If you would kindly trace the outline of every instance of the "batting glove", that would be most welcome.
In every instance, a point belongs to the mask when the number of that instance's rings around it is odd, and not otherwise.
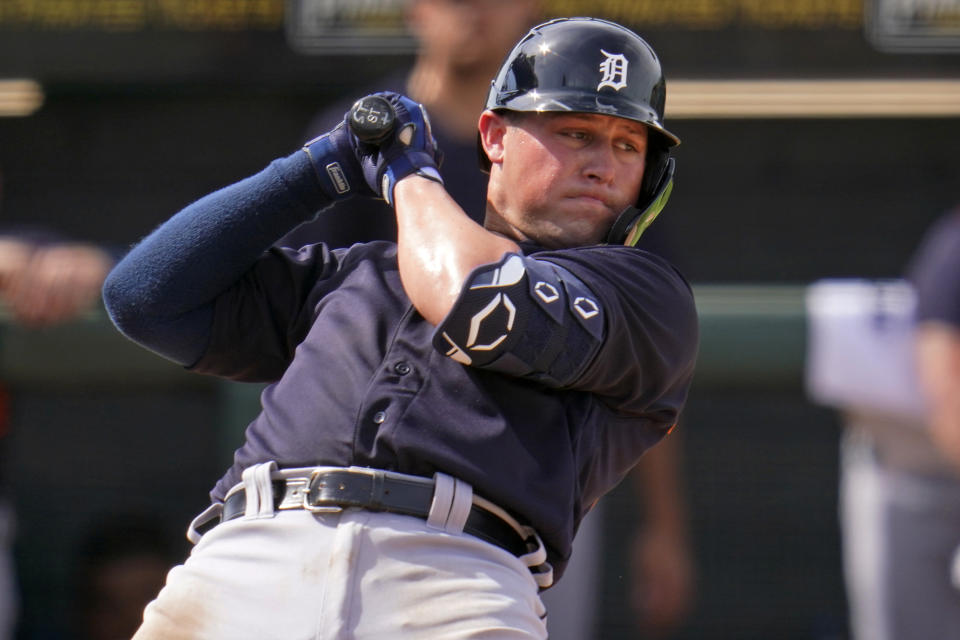
[[[369,187],[392,206],[394,187],[397,181],[414,173],[443,184],[438,168],[442,161],[442,154],[432,134],[429,118],[425,108],[409,98],[393,92],[382,92],[375,94],[386,99],[394,109],[396,121],[392,134],[378,145],[378,152],[361,158],[363,173]]]
[[[336,128],[306,143],[303,149],[309,157],[324,193],[333,200],[344,200],[356,195],[373,196],[377,195],[368,185],[361,163],[362,159],[376,153],[376,149],[359,142],[351,132],[348,123],[348,113],[343,120]]]

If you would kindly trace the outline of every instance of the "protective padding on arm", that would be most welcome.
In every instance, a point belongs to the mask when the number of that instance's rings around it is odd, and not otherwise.
[[[434,347],[462,364],[530,378],[554,386],[571,385],[591,361],[603,340],[605,328],[604,311],[599,298],[579,279],[567,270],[549,262],[508,253],[501,262],[479,267],[469,276],[455,305],[435,332]]]

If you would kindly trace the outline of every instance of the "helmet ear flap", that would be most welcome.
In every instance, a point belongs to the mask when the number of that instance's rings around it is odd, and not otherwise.
[[[674,166],[669,166],[670,151],[668,147],[660,143],[657,136],[651,135],[649,140],[645,166],[646,167],[636,207],[643,209],[644,205],[652,200],[653,195],[659,191],[667,172],[672,174]]]
[[[662,160],[658,163],[651,163],[649,172],[645,176],[642,189],[636,205],[628,207],[619,215],[608,233],[606,244],[621,244],[634,247],[642,234],[656,218],[665,206],[672,191],[675,168],[675,159],[668,156],[668,152],[664,148]]]

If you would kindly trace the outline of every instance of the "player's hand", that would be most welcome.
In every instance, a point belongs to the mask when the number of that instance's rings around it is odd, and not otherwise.
[[[357,195],[372,197],[379,195],[368,186],[360,160],[376,155],[377,148],[359,141],[349,128],[349,113],[342,122],[332,130],[306,143],[303,148],[309,157],[323,191],[332,200],[344,200]]]
[[[393,202],[393,190],[397,181],[412,174],[420,175],[443,184],[438,169],[442,161],[442,154],[432,134],[429,117],[424,107],[411,99],[393,92],[381,92],[376,94],[389,102],[395,112],[395,124],[389,136],[374,148],[377,152],[361,158],[364,176],[370,188],[392,206]]]

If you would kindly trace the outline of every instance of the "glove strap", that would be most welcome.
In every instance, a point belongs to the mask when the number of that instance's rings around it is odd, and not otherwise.
[[[344,155],[339,152],[330,136],[335,132],[331,132],[322,135],[304,144],[303,150],[309,158],[321,187],[325,194],[333,200],[342,200],[354,196],[360,191],[353,182],[357,179],[355,173],[348,173],[348,169],[341,164],[340,159]]]
[[[394,206],[393,191],[397,181],[410,175],[417,175],[428,179],[443,185],[444,182],[437,168],[432,166],[415,167],[402,163],[405,167],[394,166],[401,163],[394,163],[393,165],[388,166],[381,179],[381,193],[389,206]]]

